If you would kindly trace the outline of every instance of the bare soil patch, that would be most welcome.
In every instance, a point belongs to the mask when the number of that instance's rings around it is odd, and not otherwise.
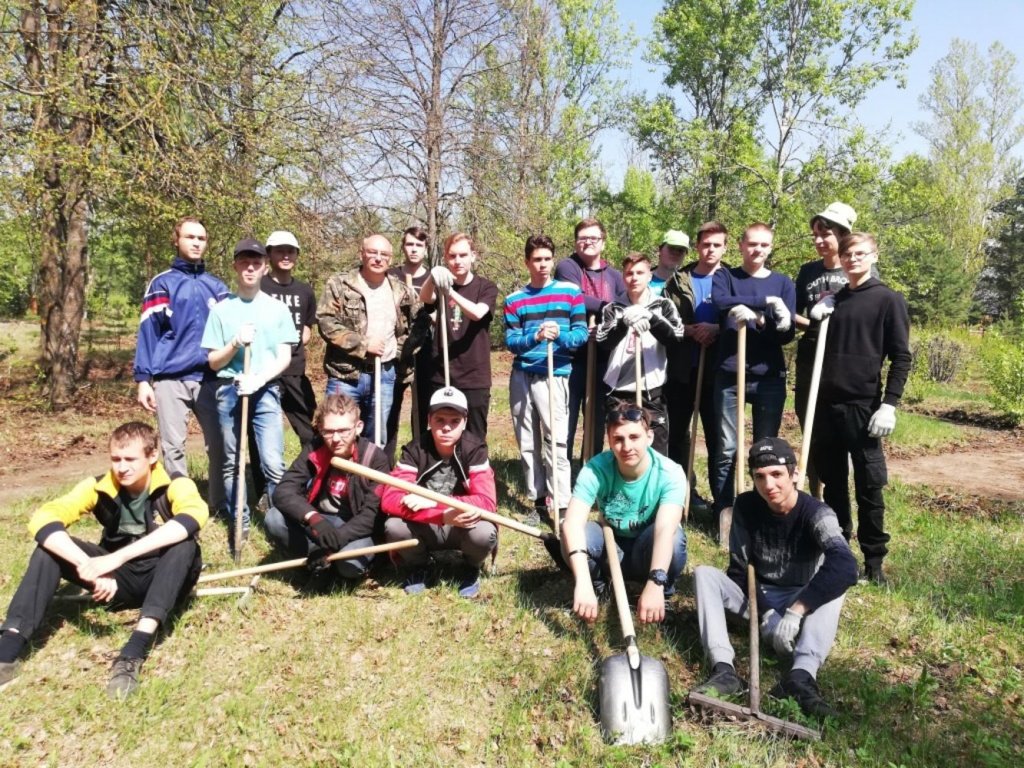
[[[1002,439],[982,439],[962,449],[955,449],[935,455],[923,455],[907,457],[889,457],[888,464],[890,477],[896,477],[907,483],[925,485],[935,489],[949,489],[979,496],[1011,501],[1024,499],[1024,441],[1012,433],[997,433],[986,437],[998,437]]]

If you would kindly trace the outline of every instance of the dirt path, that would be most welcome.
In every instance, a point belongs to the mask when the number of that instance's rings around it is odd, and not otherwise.
[[[906,458],[893,458],[888,461],[889,474],[907,483],[926,485],[936,489],[946,489],[998,499],[1012,501],[1024,499],[1024,445],[1009,443],[1000,446],[956,449],[941,454]]]

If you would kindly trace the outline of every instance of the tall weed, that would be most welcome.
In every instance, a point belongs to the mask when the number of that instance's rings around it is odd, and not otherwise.
[[[1024,422],[1024,348],[1019,340],[1004,336],[996,332],[990,332],[986,337],[984,357],[986,376],[990,386],[990,401],[993,407],[1004,415],[1016,426]]]

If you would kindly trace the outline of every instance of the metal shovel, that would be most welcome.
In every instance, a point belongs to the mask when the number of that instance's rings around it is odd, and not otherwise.
[[[636,641],[635,632],[613,533],[607,525],[603,525],[605,548],[620,622],[627,652],[607,658],[601,665],[599,684],[601,726],[606,738],[614,744],[660,743],[670,735],[672,725],[669,703],[669,683],[666,669],[660,661],[640,654]]]

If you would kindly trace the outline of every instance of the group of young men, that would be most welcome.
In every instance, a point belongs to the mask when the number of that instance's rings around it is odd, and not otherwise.
[[[844,592],[856,579],[846,461],[852,458],[867,578],[883,584],[885,466],[879,438],[891,432],[909,365],[906,305],[876,278],[877,247],[871,235],[850,232],[856,216],[850,207],[835,202],[810,222],[821,263],[803,268],[797,283],[768,268],[773,232],[764,224],[749,225],[740,239],[741,266],[724,266],[728,232],[716,221],[696,231],[697,262],[684,266],[690,239],[678,229],[666,232],[656,263],[641,253],[628,254],[621,273],[602,258],[606,233],[599,221],[586,218],[575,227],[575,253],[557,264],[551,238],[533,234],[523,248],[529,282],[504,300],[505,341],[514,358],[509,387],[510,409],[532,511],[526,521],[556,523],[561,559],[574,577],[573,610],[585,621],[594,621],[608,576],[602,524],[611,528],[626,576],[643,583],[636,614],[641,623],[661,622],[687,558],[682,511],[693,488],[682,467],[689,452],[689,425],[695,401],[704,427],[713,508],[732,515],[729,570],[697,568],[695,581],[701,636],[713,673],[702,689],[727,695],[742,689],[725,629],[724,612],[743,613],[746,564],[757,569],[763,636],[794,661],[779,688],[815,716],[830,713],[814,681],[834,639]],[[208,510],[230,519],[237,502],[247,532],[249,516],[237,458],[243,397],[249,402],[254,466],[270,500],[263,524],[271,541],[318,564],[326,554],[415,538],[417,546],[394,553],[406,594],[420,594],[433,580],[432,551],[461,551],[460,596],[479,595],[481,566],[497,550],[498,528],[480,516],[498,506],[486,442],[490,391],[490,324],[498,294],[494,283],[474,273],[477,252],[471,237],[457,232],[445,241],[439,265],[426,268],[426,234],[415,226],[402,234],[403,265],[392,268],[392,245],[377,233],[361,242],[358,267],[329,277],[318,305],[310,287],[291,276],[300,250],[291,232],[273,232],[265,244],[245,239],[234,248],[235,292],[204,271],[206,230],[190,217],[175,226],[173,267],[152,280],[144,301],[135,369],[141,406],[156,413],[164,466],[158,465],[157,434],[143,423],[125,424],[110,439],[111,470],[37,510],[29,525],[38,545],[0,633],[0,687],[14,677],[17,661],[62,577],[90,589],[97,600],[142,607],[139,625],[115,663],[108,689],[115,697],[132,693],[158,625],[195,584],[201,562],[196,535],[210,516],[183,461],[188,409],[201,424],[210,460]],[[801,326],[812,333],[830,317],[811,453],[815,477],[824,484],[825,504],[802,491],[793,450],[777,437],[787,391],[783,347]],[[752,492],[733,493],[739,381],[753,407]],[[325,343],[326,395],[317,408],[302,352],[315,322]],[[403,394],[412,384],[415,432],[391,467]],[[87,545],[67,535],[65,526],[91,512],[105,527],[100,545]],[[580,409],[589,406],[582,465],[573,486],[570,465]],[[281,413],[286,414],[302,442],[300,455],[285,469]],[[333,562],[340,578],[362,578],[373,561],[366,555]],[[430,490],[429,497],[370,480],[355,464]],[[807,354],[798,354],[798,407],[806,414]],[[738,354],[739,327],[746,327],[745,355]],[[459,510],[434,500],[460,500]]]

